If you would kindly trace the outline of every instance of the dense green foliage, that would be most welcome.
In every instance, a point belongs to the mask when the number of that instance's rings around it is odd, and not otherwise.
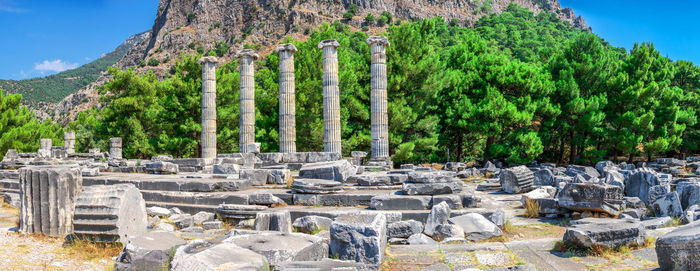
[[[4,156],[8,149],[16,149],[20,152],[35,152],[39,147],[41,138],[52,138],[54,145],[61,145],[63,141],[63,136],[61,127],[56,124],[49,121],[39,122],[27,107],[20,104],[23,95],[17,94],[5,95],[0,88],[0,160]]]
[[[96,81],[100,75],[122,58],[128,52],[129,46],[122,45],[112,52],[103,56],[96,60],[75,69],[65,71],[45,77],[22,80],[0,80],[0,88],[4,89],[11,93],[18,93],[23,95],[23,103],[29,105],[34,105],[39,102],[59,102],[65,97],[75,92]]]
[[[392,43],[388,50],[390,145],[394,161],[399,163],[473,159],[478,158],[499,159],[512,164],[529,162],[535,159],[557,162],[587,163],[610,156],[667,155],[696,152],[700,147],[700,125],[697,121],[700,83],[700,69],[689,62],[668,60],[649,43],[638,44],[630,51],[613,47],[595,35],[573,28],[550,13],[535,14],[512,4],[504,13],[484,17],[471,28],[459,27],[437,18],[391,26],[386,33]],[[195,157],[199,154],[201,68],[196,62],[200,56],[183,56],[167,79],[159,81],[153,73],[138,75],[132,70],[109,70],[113,77],[102,89],[106,108],[84,112],[70,127],[78,131],[78,148],[104,146],[109,137],[124,136],[124,154],[128,157],[148,157],[159,154],[171,154],[181,157]],[[322,90],[321,51],[315,47],[322,39],[337,39],[341,45],[339,52],[343,152],[370,149],[370,57],[366,32],[352,32],[344,23],[322,24],[306,41],[291,40],[299,49],[295,56],[297,104],[297,145],[299,151],[318,151],[323,149]],[[261,142],[263,151],[278,151],[278,56],[273,53],[256,63],[256,141]],[[238,62],[234,61],[217,68],[218,138],[219,153],[229,153],[238,151]]]

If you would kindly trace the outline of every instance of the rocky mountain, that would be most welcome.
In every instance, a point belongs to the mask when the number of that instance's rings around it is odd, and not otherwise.
[[[558,0],[342,0],[338,1],[324,0],[260,0],[256,1],[238,0],[160,0],[153,28],[135,39],[128,53],[115,64],[122,68],[137,66],[138,71],[152,70],[161,75],[167,74],[170,68],[182,53],[188,54],[203,53],[216,50],[225,61],[234,57],[236,51],[247,45],[258,49],[263,56],[268,53],[284,38],[289,36],[301,38],[322,22],[341,21],[356,29],[376,32],[387,26],[378,20],[370,21],[366,19],[369,14],[378,19],[381,14],[391,14],[393,21],[402,20],[413,20],[440,16],[452,22],[467,26],[471,25],[482,16],[503,11],[510,3],[514,3],[538,13],[544,11],[554,12],[564,21],[570,22],[574,27],[589,29],[582,17],[577,17],[571,9],[561,7]],[[52,109],[58,111],[52,115],[66,121],[72,119],[77,111],[83,110],[96,103],[95,87],[100,81],[68,97]],[[83,103],[88,98],[88,106]]]

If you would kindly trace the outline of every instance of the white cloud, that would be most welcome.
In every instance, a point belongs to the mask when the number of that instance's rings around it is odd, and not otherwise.
[[[41,63],[36,64],[34,68],[36,70],[42,72],[48,71],[55,72],[61,72],[63,71],[77,68],[80,64],[74,63],[64,62],[63,60],[57,59],[52,61],[46,60],[45,60]]]
[[[28,10],[16,7],[14,1],[10,0],[0,0],[0,12],[19,13],[23,13],[28,11]]]

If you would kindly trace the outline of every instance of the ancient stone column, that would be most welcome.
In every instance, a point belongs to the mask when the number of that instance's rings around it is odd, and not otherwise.
[[[82,187],[82,178],[80,169],[64,166],[29,166],[19,170],[20,186],[20,230],[26,233],[41,233],[62,238],[73,231],[73,223],[74,203]]]
[[[240,59],[240,128],[239,134],[240,138],[239,142],[240,146],[240,152],[244,153],[255,152],[255,106],[254,99],[255,95],[254,80],[254,61],[258,59],[259,55],[252,50],[248,49],[245,49],[238,52],[238,56]]]
[[[295,106],[295,81],[294,54],[298,49],[292,44],[283,44],[275,48],[279,55],[279,136],[280,152],[285,153],[292,153],[296,152],[296,126],[295,117],[296,113]]]
[[[71,154],[75,153],[75,145],[76,137],[74,132],[65,132],[64,135],[64,148],[66,152],[66,153]]]
[[[372,76],[371,81],[371,151],[372,158],[389,158],[388,135],[387,91],[386,49],[389,45],[388,38],[381,36],[372,36],[366,41],[371,47],[371,72]]]
[[[120,137],[116,137],[114,138],[110,138],[110,144],[109,155],[110,159],[122,159],[122,138]]]
[[[218,62],[217,58],[212,56],[200,58],[199,63],[202,67],[202,87],[201,110],[202,110],[201,123],[202,128],[201,135],[201,158],[216,158],[217,154],[217,142],[216,133],[217,129],[216,104],[216,66]]]
[[[335,40],[324,40],[319,43],[318,48],[323,50],[323,91],[324,107],[323,111],[324,119],[324,151],[329,152],[342,153],[341,146],[340,108],[339,93],[338,61],[337,58],[337,48],[340,44]]]

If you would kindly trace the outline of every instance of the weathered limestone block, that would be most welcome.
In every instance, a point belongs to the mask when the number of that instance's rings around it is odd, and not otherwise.
[[[333,220],[329,218],[318,216],[311,215],[309,216],[304,216],[296,219],[292,225],[296,229],[301,232],[305,233],[310,234],[323,230],[329,230]]]
[[[63,166],[29,166],[19,170],[21,203],[20,214],[20,230],[26,233],[41,233],[52,236],[63,237],[73,232],[73,216],[75,203],[82,186],[82,177],[79,168]]]
[[[155,161],[157,162],[152,162],[145,165],[145,170],[150,174],[177,174],[179,171],[179,167],[178,165],[173,163],[160,161]]]
[[[583,175],[586,179],[597,178],[601,176],[599,172],[595,168],[586,166],[572,165],[571,165],[567,167],[566,174],[573,177],[577,175]]]
[[[341,144],[340,106],[340,98],[338,68],[338,55],[337,48],[341,45],[335,40],[323,40],[318,44],[318,48],[323,50],[323,97],[324,105],[323,109],[324,121],[324,151],[329,152],[342,153]]]
[[[569,183],[557,194],[558,202],[560,207],[576,211],[585,211],[604,212],[616,216],[620,213],[624,201],[621,187],[603,184],[583,183]]]
[[[320,261],[300,261],[286,262],[278,266],[279,271],[358,271],[366,269],[364,265],[353,261],[344,261],[329,259],[327,258]]]
[[[683,211],[680,200],[678,194],[674,191],[675,192],[668,193],[660,197],[654,201],[651,205],[651,207],[657,217],[666,216],[675,217],[679,217],[683,216]]]
[[[461,192],[463,188],[463,184],[459,181],[453,181],[445,183],[404,183],[402,186],[402,192],[407,195],[434,195],[449,194],[453,194]]]
[[[109,154],[109,158],[112,159],[122,159],[122,138],[120,137],[116,137],[114,138],[110,138],[110,142],[109,147],[110,145]]]
[[[564,235],[563,240],[581,247],[589,248],[595,245],[608,247],[612,248],[625,245],[642,245],[645,241],[646,233],[643,224],[637,221],[627,220],[620,220],[619,222],[607,223],[595,223],[574,225],[568,228]]]
[[[680,198],[681,204],[684,210],[691,206],[696,204],[700,204],[700,183],[696,182],[691,182],[685,181],[687,182],[682,182],[678,183],[676,187],[676,191]]]
[[[216,174],[239,174],[241,171],[241,165],[237,164],[230,164],[226,163],[228,164],[218,164],[213,166],[213,173]]]
[[[171,271],[190,271],[194,270],[203,271],[229,270],[235,267],[245,267],[244,270],[269,271],[269,265],[268,261],[264,256],[250,250],[229,242],[225,242],[216,244],[206,241],[200,240],[196,240],[186,245],[181,246],[177,249],[171,265]]]
[[[376,196],[372,198],[370,204],[370,208],[377,210],[425,210],[430,207],[431,197],[429,196],[415,196],[393,195],[387,195],[383,196]]]
[[[139,190],[132,184],[117,184],[113,185],[95,185],[85,187],[77,199],[75,205],[75,211],[73,218],[74,234],[79,238],[94,241],[120,241],[126,244],[128,236],[137,236],[145,233],[147,229],[147,214],[145,202]]]
[[[276,196],[270,193],[256,193],[248,196],[248,204],[253,205],[267,205],[265,206],[279,205],[286,204],[283,200]]]
[[[532,190],[534,181],[534,176],[532,172],[527,167],[523,166],[518,166],[502,170],[499,176],[499,181],[503,190],[507,193],[513,194],[527,192]]]
[[[697,256],[700,254],[700,221],[683,226],[668,233],[657,239],[655,248],[659,265],[662,270],[697,270],[700,265],[700,257]]]
[[[126,244],[117,259],[114,270],[117,271],[159,271],[168,269],[172,259],[171,250],[187,243],[185,240],[169,232],[156,232],[147,233],[140,235],[128,237]]]
[[[546,169],[541,169],[536,171],[533,173],[534,179],[534,185],[544,185],[553,186],[554,184],[554,175],[551,169],[545,168]]]
[[[465,240],[465,234],[463,230],[460,226],[452,224],[442,224],[436,226],[435,231],[433,235],[433,239],[440,242],[447,241],[454,241]]]
[[[439,225],[446,224],[449,218],[450,218],[451,210],[449,206],[446,202],[442,202],[433,206],[430,212],[425,225],[423,233],[429,236],[433,236],[435,232],[435,228]]]
[[[407,220],[405,221],[401,221],[395,222],[388,224],[387,229],[387,234],[388,238],[407,238],[415,234],[422,233],[424,229],[423,223],[415,220]]]
[[[342,192],[343,188],[342,183],[330,180],[318,179],[297,179],[293,181],[291,189],[293,193],[310,194],[329,194],[333,193]]]
[[[198,62],[202,67],[202,81],[201,114],[201,124],[202,128],[201,135],[201,158],[210,159],[216,158],[217,154],[217,143],[216,138],[217,124],[216,101],[216,66],[218,63],[218,59],[213,56],[208,56],[200,59]]]
[[[338,161],[311,163],[304,165],[299,172],[299,178],[332,180],[338,182],[343,183],[351,176],[355,175],[357,171],[356,167],[346,160],[338,160]]]
[[[648,194],[648,201],[651,203],[655,202],[657,199],[662,197],[671,192],[671,188],[670,184],[666,183],[668,184],[663,184],[657,185],[650,187]]]
[[[255,152],[255,150],[251,148],[255,141],[255,103],[254,74],[254,61],[258,59],[259,55],[252,50],[248,49],[245,49],[238,52],[237,57],[240,58],[240,95],[239,99],[240,103],[240,137],[239,141],[240,147],[240,152],[245,153]]]
[[[659,178],[657,174],[654,170],[647,168],[642,168],[632,172],[629,177],[626,181],[624,191],[626,196],[631,197],[637,197],[646,203],[649,204],[648,192],[650,187],[660,184]]]
[[[254,229],[260,231],[278,231],[288,233],[292,232],[292,227],[291,216],[288,211],[266,211],[257,213],[255,218]]]
[[[332,223],[330,231],[331,235],[330,252],[332,256],[337,257],[342,260],[350,260],[367,264],[378,265],[382,262],[386,247],[387,235],[386,231],[387,225],[385,216],[381,214],[368,214],[357,214],[340,216]]]
[[[222,204],[216,209],[217,213],[220,217],[232,219],[251,219],[255,218],[258,212],[264,211],[268,209],[268,206],[254,205],[246,205],[226,204]]]
[[[321,237],[299,233],[260,232],[256,234],[234,235],[224,240],[224,243],[232,243],[238,246],[251,250],[264,256],[272,266],[277,266],[285,262],[294,261],[318,261],[328,256],[328,247]]]
[[[482,215],[475,213],[469,213],[464,215],[453,217],[448,220],[452,223],[459,226],[463,229],[464,233],[469,240],[475,241],[479,241],[487,239],[496,236],[502,235],[501,229],[495,224],[486,218]]]

